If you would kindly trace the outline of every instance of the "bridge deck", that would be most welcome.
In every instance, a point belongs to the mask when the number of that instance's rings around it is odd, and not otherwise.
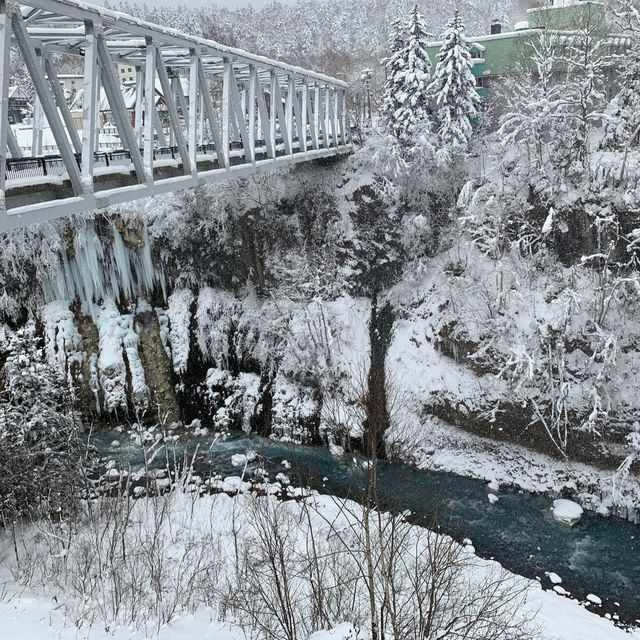
[[[74,0],[27,0],[18,5],[8,0],[0,0],[0,231],[139,198],[348,152],[351,148],[344,82],[159,26]],[[12,47],[22,57],[35,90],[31,157],[23,158],[8,118],[9,58]],[[55,69],[73,57],[80,58],[84,73],[81,102],[82,130],[77,127]],[[115,65],[126,64],[135,69],[135,104],[127,109]],[[115,125],[122,148],[106,153],[98,153],[100,125],[106,121]],[[59,152],[57,156],[41,156],[43,131],[48,124]],[[106,94],[109,108],[106,113],[99,108],[101,93]]]

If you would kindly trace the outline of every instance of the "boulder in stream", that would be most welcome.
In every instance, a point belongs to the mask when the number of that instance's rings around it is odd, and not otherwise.
[[[582,507],[577,503],[567,499],[558,499],[554,501],[552,510],[553,516],[557,521],[573,526],[575,524],[581,519],[583,512]]]

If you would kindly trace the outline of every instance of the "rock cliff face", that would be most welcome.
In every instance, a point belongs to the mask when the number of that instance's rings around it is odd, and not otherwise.
[[[388,432],[397,446],[418,423],[418,439],[428,440],[428,416],[436,416],[474,434],[613,469],[629,454],[628,440],[638,416],[639,334],[636,306],[613,296],[602,316],[602,284],[593,273],[538,256],[523,257],[506,250],[497,258],[481,253],[461,229],[438,228],[439,246],[421,240],[429,219],[443,221],[460,188],[453,184],[450,201],[439,192],[436,213],[385,203],[362,157],[295,170],[284,176],[263,176],[217,189],[204,188],[120,210],[112,225],[99,220],[29,231],[31,250],[23,246],[15,264],[42,284],[37,290],[22,283],[20,273],[4,274],[5,349],[12,329],[28,313],[41,317],[48,355],[71,371],[86,418],[97,423],[138,420],[167,424],[197,420],[210,429],[238,428],[345,447],[373,448],[381,455],[389,454]]]

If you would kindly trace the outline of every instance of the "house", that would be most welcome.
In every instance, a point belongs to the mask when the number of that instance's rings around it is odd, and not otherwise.
[[[631,45],[627,38],[610,32],[607,22],[605,8],[602,3],[589,0],[556,0],[552,5],[526,9],[525,19],[518,22],[511,31],[503,31],[500,21],[493,21],[489,34],[469,37],[473,45],[471,51],[473,64],[472,72],[476,78],[478,94],[485,99],[489,97],[493,87],[498,79],[521,73],[530,68],[532,47],[544,30],[556,36],[561,47],[563,41],[575,35],[576,31],[586,29],[609,41],[608,53],[622,52]],[[431,42],[428,47],[430,59],[435,67],[442,42]]]
[[[64,90],[66,95],[73,97],[83,86],[84,76],[81,74],[58,74],[58,79]]]
[[[122,85],[121,91],[125,107],[129,116],[132,126],[136,127],[136,108],[137,86],[133,85]],[[110,104],[105,91],[102,86],[100,92],[99,107],[100,119],[99,123],[101,130],[105,131],[107,127],[113,123]],[[77,92],[70,105],[71,114],[77,129],[82,131],[83,119],[84,91],[81,87]],[[156,79],[155,94],[155,103],[158,116],[163,128],[168,129],[168,118],[164,96],[158,79]],[[189,82],[187,78],[180,78],[182,89],[185,96],[189,96]],[[112,144],[109,140],[104,144]]]
[[[121,84],[124,86],[128,86],[136,83],[137,74],[136,67],[130,64],[118,63],[117,68],[118,76]]]
[[[12,124],[22,123],[26,117],[30,117],[33,111],[29,97],[22,87],[18,85],[10,85],[8,92],[8,115],[9,123]]]

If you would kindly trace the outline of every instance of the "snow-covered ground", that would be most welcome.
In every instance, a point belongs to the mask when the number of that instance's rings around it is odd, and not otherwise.
[[[145,640],[149,638],[160,640],[240,640],[248,637],[237,627],[221,619],[220,609],[216,606],[197,606],[191,611],[175,615],[169,624],[157,626],[151,617],[134,628],[113,620],[101,620],[88,594],[84,601],[79,594],[66,593],[60,588],[29,589],[17,584],[10,572],[12,553],[8,539],[5,535],[0,544],[2,563],[0,567],[0,616],[3,640]],[[218,540],[220,552],[227,562],[233,555],[234,542],[232,522],[241,523],[241,531],[249,518],[255,518],[255,501],[276,499],[220,495],[197,498],[176,491],[165,500],[168,537],[160,540],[161,544],[171,541],[169,562],[180,558],[181,550],[187,542],[198,545],[209,540]],[[543,591],[538,583],[505,573],[505,577],[513,580],[510,587],[517,591],[528,585],[526,600],[518,612],[512,612],[539,629],[541,640],[640,640],[640,631],[628,632],[614,626],[611,622],[592,613],[577,603],[549,591]],[[344,503],[326,496],[314,496],[309,499],[311,518],[318,545],[336,535],[351,517],[357,518],[361,508],[347,502],[351,516],[343,509]],[[151,529],[160,512],[153,500],[146,499],[134,502],[125,542],[133,545],[135,536],[145,536]],[[504,570],[496,563],[476,558],[468,547],[462,551],[466,570],[472,573],[471,583]],[[299,523],[293,530],[298,539],[294,544],[303,543],[308,533],[300,502],[278,503],[284,517],[287,511]],[[312,635],[313,640],[357,640],[346,635],[351,627],[347,622],[336,627],[336,632]],[[79,532],[69,546],[72,554],[79,553],[82,539],[91,540],[91,532],[88,528]],[[42,564],[51,569],[56,563],[56,556],[45,558]],[[327,527],[330,522],[338,525],[333,530]],[[362,632],[358,639],[369,637]]]

